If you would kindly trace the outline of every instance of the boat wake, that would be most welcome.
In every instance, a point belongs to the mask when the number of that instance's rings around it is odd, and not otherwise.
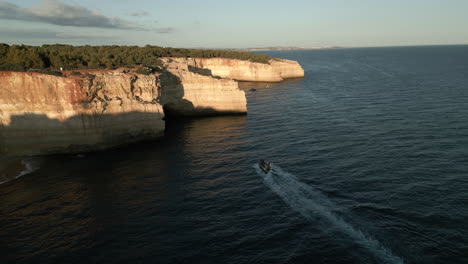
[[[296,176],[284,171],[278,166],[271,164],[272,170],[266,175],[256,163],[255,168],[258,174],[262,176],[265,184],[275,193],[283,199],[286,204],[296,211],[300,213],[307,219],[319,219],[326,222],[333,230],[338,231],[348,236],[356,243],[371,253],[383,263],[390,263],[395,264],[404,262],[401,258],[392,254],[391,250],[381,245],[380,242],[365,234],[360,230],[356,228],[341,218],[332,211],[336,207],[333,202],[319,191],[298,180]]]
[[[37,170],[40,166],[38,161],[31,157],[29,158],[24,158],[20,161],[21,165],[21,171],[17,172],[17,170],[11,170],[14,172],[10,172],[10,170],[8,170],[2,173],[0,173],[0,184],[2,184],[19,178],[23,176],[31,173]]]

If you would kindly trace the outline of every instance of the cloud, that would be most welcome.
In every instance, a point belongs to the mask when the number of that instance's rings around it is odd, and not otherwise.
[[[145,16],[149,16],[150,14],[148,12],[144,11],[140,11],[131,13],[130,12],[130,16],[139,17]]]
[[[60,32],[49,30],[37,30],[20,29],[22,30],[14,29],[0,28],[0,35],[3,37],[0,40],[0,42],[7,42],[6,39],[25,39],[58,40],[90,40],[111,39],[115,39],[115,36],[103,36],[102,34],[96,35],[80,34],[72,32]]]
[[[122,19],[113,17],[109,17],[92,10],[76,5],[72,5],[62,2],[62,0],[42,0],[38,5],[27,8],[23,7],[4,1],[0,1],[0,19],[16,20],[45,23],[63,26],[86,27],[133,30],[152,30],[131,23]]]

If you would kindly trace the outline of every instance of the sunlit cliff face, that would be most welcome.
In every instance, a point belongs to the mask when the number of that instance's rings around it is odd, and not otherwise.
[[[244,114],[248,111],[245,93],[238,86],[238,82],[232,79],[244,80],[273,81],[281,80],[283,76],[294,77],[303,76],[303,70],[296,62],[286,61],[277,61],[265,64],[229,59],[165,59],[166,69],[146,75],[138,74],[133,70],[129,69],[86,71],[86,74],[73,74],[64,71],[64,77],[28,72],[0,72],[0,152],[19,154],[38,154],[64,152],[77,152],[100,149],[145,139],[163,136],[165,127],[164,118],[170,116],[199,116],[229,114]]]
[[[239,60],[222,58],[163,58],[163,61],[170,65],[179,64],[183,64],[188,65],[188,68],[202,69],[210,75],[225,78],[234,79],[240,81],[265,82],[278,82],[283,80],[286,78],[295,78],[304,76],[304,71],[300,65],[295,61],[280,59],[270,60],[268,64],[262,63],[257,63],[243,60]]]

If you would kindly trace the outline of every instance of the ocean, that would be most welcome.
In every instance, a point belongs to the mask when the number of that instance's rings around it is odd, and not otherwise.
[[[329,263],[468,263],[468,46],[427,46],[262,52],[270,55],[299,61],[305,71],[305,77],[277,83],[241,83],[248,99],[248,115],[203,118],[168,121],[164,138],[94,153],[11,159],[1,158],[0,164],[24,164],[18,172],[18,165],[8,165],[12,174],[0,179],[0,263]],[[265,175],[257,165],[259,159],[270,160],[274,171]]]

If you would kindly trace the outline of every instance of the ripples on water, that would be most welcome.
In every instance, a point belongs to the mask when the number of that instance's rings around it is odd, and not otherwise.
[[[248,98],[249,115],[245,116],[207,118],[168,123],[165,139],[82,156],[55,156],[32,160],[38,169],[13,181],[24,168],[19,160],[2,161],[0,168],[8,167],[8,181],[0,185],[0,263],[98,262],[199,263],[467,263],[468,259],[468,208],[467,180],[468,134],[468,75],[468,46],[454,46],[273,52],[272,55],[298,60],[306,71],[306,77],[277,84],[242,83]],[[272,160],[282,177],[275,179],[258,172],[252,165],[260,158]]]

